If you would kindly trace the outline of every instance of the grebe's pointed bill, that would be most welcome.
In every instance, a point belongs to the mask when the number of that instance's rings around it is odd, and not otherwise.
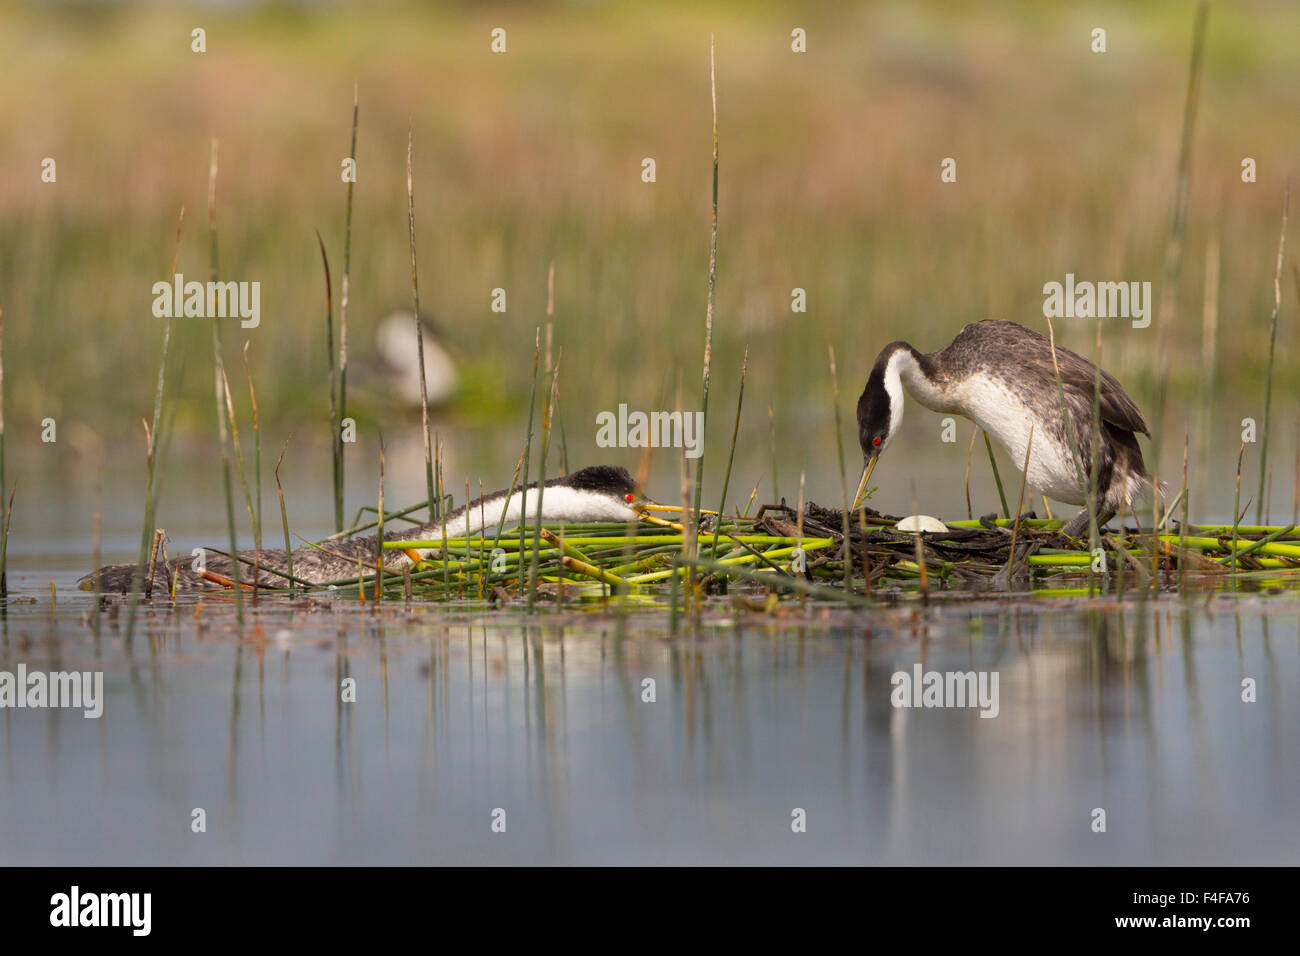
[[[649,511],[684,514],[685,509],[681,506],[660,504],[647,500],[640,508],[641,511]],[[700,509],[700,514],[719,515],[718,511],[707,509]]]
[[[865,500],[868,483],[878,460],[880,456],[876,455],[868,459],[865,463],[863,471],[854,499],[851,511],[856,512]]]

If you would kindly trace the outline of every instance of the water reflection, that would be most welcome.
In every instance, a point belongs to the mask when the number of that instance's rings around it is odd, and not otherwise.
[[[57,607],[28,579],[17,582],[37,602],[10,607],[0,646],[0,669],[103,669],[107,699],[102,720],[85,720],[78,711],[3,709],[0,857],[5,863],[465,863],[719,862],[754,863],[1285,863],[1297,858],[1300,609],[1293,595],[1121,601],[1110,599],[883,607],[869,615],[773,619],[716,606],[698,631],[667,638],[661,616],[568,614],[538,619],[430,607],[365,609],[346,601],[264,601],[239,637],[228,605],[144,610],[133,642],[124,642],[124,618],[105,615],[97,633],[89,599],[64,597],[69,582],[59,577]],[[998,717],[982,720],[975,709],[892,707],[893,674],[919,664],[924,670],[998,672]],[[206,812],[207,832],[191,832],[193,809]],[[795,808],[806,812],[807,832],[791,832]],[[1094,809],[1105,809],[1106,833],[1092,832]],[[1256,682],[1258,702],[1241,700],[1247,678]]]

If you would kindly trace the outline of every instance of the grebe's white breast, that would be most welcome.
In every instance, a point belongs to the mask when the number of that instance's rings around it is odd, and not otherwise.
[[[961,414],[982,428],[1009,454],[1018,470],[1025,471],[1025,455],[1029,451],[1027,484],[1056,500],[1075,505],[1085,504],[1073,458],[1067,445],[1057,436],[1064,431],[1058,424],[1045,421],[1004,378],[976,369],[960,377],[932,383],[909,353],[899,352],[891,360],[886,370],[886,388],[897,387],[890,381],[895,375],[919,403],[936,412]],[[1030,446],[1031,425],[1033,433],[1032,450]]]
[[[1045,421],[1039,413],[1029,406],[1004,379],[978,371],[955,384],[952,391],[959,411],[987,432],[1008,453],[1018,470],[1025,471],[1028,485],[1052,498],[1078,507],[1085,504],[1073,456],[1068,446],[1058,435],[1063,431],[1057,423]],[[1028,469],[1024,467],[1027,450],[1029,454]],[[1032,427],[1032,449],[1029,443]]]

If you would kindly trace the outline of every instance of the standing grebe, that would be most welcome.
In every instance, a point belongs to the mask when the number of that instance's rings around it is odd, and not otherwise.
[[[656,504],[638,493],[632,476],[623,467],[590,466],[564,476],[546,481],[541,503],[543,522],[615,522],[636,520],[647,510],[675,511],[681,509]],[[372,568],[377,556],[377,535],[324,541],[319,547],[305,546],[293,551],[293,577],[315,585],[357,577],[359,559]],[[537,482],[508,496],[505,490],[486,495],[448,513],[444,518],[447,538],[463,537],[487,529],[490,535],[503,521],[508,528],[523,521],[525,503],[530,521],[536,513],[538,504]],[[194,569],[190,558],[177,558],[156,567],[154,574],[159,586],[169,591],[175,574],[177,591],[221,590],[231,578],[231,561],[226,555],[208,550],[202,573]],[[289,587],[285,550],[239,551],[241,584],[251,586],[255,559],[260,572],[257,586],[272,589]],[[128,591],[137,572],[136,565],[113,565],[98,571],[100,591],[108,593]],[[385,540],[434,540],[443,537],[443,519],[416,527],[404,526],[384,533]],[[413,560],[405,550],[388,550],[384,559],[384,571],[398,571]],[[81,589],[95,589],[95,572],[79,580]]]
[[[879,353],[857,406],[859,438],[864,455],[864,469],[853,507],[858,508],[879,455],[889,446],[902,420],[904,387],[920,404],[936,412],[962,414],[992,436],[1023,471],[1032,428],[1033,435],[1026,482],[1049,497],[1074,505],[1086,504],[1066,427],[1072,427],[1085,484],[1091,473],[1093,450],[1093,412],[1097,367],[1082,356],[1057,345],[1055,367],[1052,346],[1047,337],[1010,321],[986,320],[966,325],[946,348],[924,355],[903,340],[890,343]],[[1143,415],[1115,378],[1102,370],[1100,374],[1100,457],[1098,463],[1098,526],[1105,524],[1126,503],[1136,500],[1151,484],[1135,434],[1150,435]],[[1077,536],[1089,523],[1086,508],[1061,530]],[[1058,365],[1069,419],[1063,414],[1056,371]]]

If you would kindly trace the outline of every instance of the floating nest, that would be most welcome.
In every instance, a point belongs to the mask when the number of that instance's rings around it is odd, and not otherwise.
[[[1007,588],[1011,582],[1028,577],[1031,558],[1044,549],[1067,553],[1071,559],[1056,566],[1044,561],[1043,570],[1086,572],[1091,565],[1087,543],[1062,535],[1056,522],[1042,522],[1033,511],[1023,514],[1018,527],[1012,528],[992,514],[979,518],[978,527],[950,527],[944,531],[904,532],[896,528],[902,517],[883,514],[870,508],[862,508],[850,515],[849,540],[855,578],[866,576],[874,583],[900,572],[914,578],[924,568],[926,575],[944,579],[955,577],[968,588]],[[800,523],[800,512],[784,503],[760,508],[753,527],[778,535],[833,538],[837,545],[809,561],[808,571],[834,565],[842,570],[845,557],[843,510],[806,502]],[[1125,564],[1137,576],[1150,575],[1151,566],[1130,555]],[[1174,553],[1159,555],[1159,566],[1163,571],[1177,568]],[[1122,532],[1125,554],[1138,533]],[[1224,569],[1215,562],[1208,562],[1220,571]]]

